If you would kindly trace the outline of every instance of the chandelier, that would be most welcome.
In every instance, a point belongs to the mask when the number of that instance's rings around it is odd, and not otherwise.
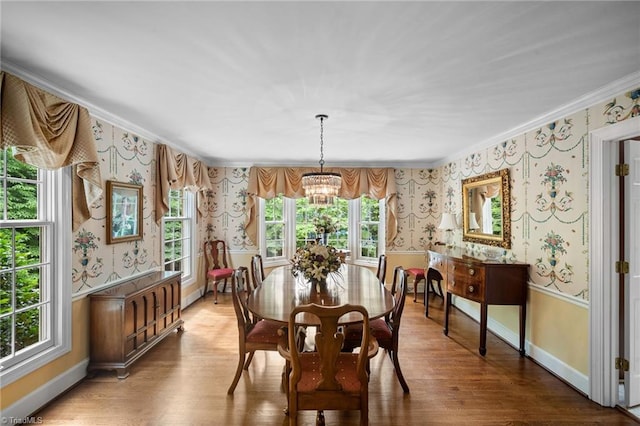
[[[319,114],[315,117],[320,120],[320,171],[302,174],[302,186],[309,201],[309,205],[324,205],[333,204],[335,199],[338,195],[341,185],[341,175],[337,173],[327,172],[323,171],[324,162],[323,153],[323,121],[329,117],[323,114]]]

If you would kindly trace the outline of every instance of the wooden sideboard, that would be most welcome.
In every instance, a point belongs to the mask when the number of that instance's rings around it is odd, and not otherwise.
[[[479,353],[484,356],[486,352],[487,312],[488,305],[519,305],[519,351],[521,356],[525,356],[525,334],[528,269],[528,264],[503,260],[490,260],[481,255],[474,256],[461,249],[439,247],[428,250],[429,260],[429,267],[438,271],[442,276],[446,284],[446,294],[444,328],[444,334],[448,336],[449,314],[453,295],[480,303],[480,338]]]
[[[181,317],[181,272],[153,272],[146,275],[129,280],[90,295],[90,362],[88,368],[88,373],[99,369],[116,371],[118,378],[122,379],[128,377],[130,365],[175,329],[182,330],[183,324]]]

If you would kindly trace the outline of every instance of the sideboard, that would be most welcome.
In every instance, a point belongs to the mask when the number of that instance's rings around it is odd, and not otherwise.
[[[439,272],[445,281],[446,293],[444,328],[444,334],[448,336],[449,322],[449,313],[451,309],[452,295],[480,303],[480,338],[479,353],[484,356],[486,352],[487,312],[488,305],[519,305],[519,351],[521,356],[525,356],[525,333],[528,272],[528,264],[500,259],[496,260],[487,259],[480,255],[473,255],[460,248],[454,248],[437,247],[428,250],[429,260],[429,267]]]
[[[174,330],[182,330],[183,324],[181,317],[181,273],[159,271],[131,279],[90,295],[90,362],[88,366],[88,374],[99,369],[116,371],[117,377],[122,379],[128,377],[130,365]]]

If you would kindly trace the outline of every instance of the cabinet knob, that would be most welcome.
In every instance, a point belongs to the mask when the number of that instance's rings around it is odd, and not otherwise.
[[[475,289],[473,285],[470,285],[468,288],[468,292],[471,293],[473,293]]]
[[[455,287],[456,284],[455,281],[451,281],[451,286],[454,287]]]
[[[469,271],[469,275],[473,276],[474,274],[475,276],[475,270],[472,268],[470,268]]]

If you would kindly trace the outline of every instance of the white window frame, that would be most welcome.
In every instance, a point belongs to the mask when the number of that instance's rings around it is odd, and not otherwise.
[[[189,255],[184,255],[179,259],[173,259],[172,261],[189,258],[189,262],[190,270],[188,274],[183,271],[181,278],[181,285],[184,286],[195,279],[195,268],[196,270],[195,259],[196,250],[195,243],[195,232],[196,224],[195,215],[197,210],[195,204],[197,198],[193,192],[186,189],[181,189],[177,191],[182,191],[184,203],[183,208],[184,216],[172,217],[164,216],[162,222],[162,237],[161,262],[163,271],[166,264],[164,260],[164,247],[166,242],[164,238],[165,234],[165,228],[167,219],[174,221],[178,220],[188,224],[189,230],[188,236],[189,242],[188,246],[183,245],[183,251],[185,247],[189,250]]]
[[[360,221],[361,213],[361,197],[353,200],[349,200],[349,247],[352,247],[351,254],[351,259],[352,263],[364,266],[377,266],[378,261],[378,257],[373,258],[361,256],[361,245],[360,247],[361,235]],[[379,218],[378,255],[383,254],[385,249],[386,232],[385,199],[379,200]],[[350,232],[353,228],[357,232]]]
[[[30,347],[24,352],[25,356],[20,358],[16,357],[7,358],[0,366],[0,381],[4,387],[50,363],[71,350],[72,320],[71,269],[71,256],[72,238],[71,217],[68,213],[71,208],[71,166],[53,171],[39,170],[38,177],[43,182],[42,191],[39,195],[39,207],[43,215],[39,222],[50,223],[51,234],[42,252],[50,259],[49,284],[43,291],[49,293],[51,311],[48,316],[49,323],[40,326],[48,328],[48,339]]]
[[[283,255],[275,258],[267,258],[266,252],[264,199],[258,197],[258,210],[259,224],[258,229],[260,252],[265,266],[272,267],[285,265],[289,263],[294,254],[295,250],[296,204],[295,199],[284,197],[283,202],[284,239],[285,241]],[[363,266],[376,266],[379,258],[360,257],[360,215],[361,203],[360,198],[352,200],[348,200],[348,220],[349,228],[348,249],[352,252],[348,260],[351,263]],[[380,219],[379,230],[380,234],[378,244],[378,253],[383,255],[385,247],[386,226],[385,211],[385,199],[379,200],[380,206]]]

